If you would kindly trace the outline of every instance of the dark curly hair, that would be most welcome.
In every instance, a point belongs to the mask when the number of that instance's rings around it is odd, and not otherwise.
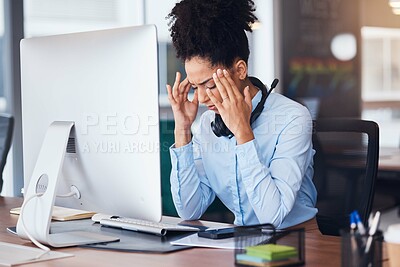
[[[258,18],[252,13],[256,10],[253,0],[183,0],[175,5],[167,17],[169,21],[170,30],[173,44],[176,50],[177,57],[183,61],[188,60],[196,56],[209,59],[212,65],[222,64],[223,66],[230,67],[237,58],[243,59],[247,63],[250,51],[247,37],[245,31],[252,31],[251,26]]]

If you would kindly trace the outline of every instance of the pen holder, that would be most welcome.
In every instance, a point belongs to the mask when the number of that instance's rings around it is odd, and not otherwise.
[[[305,264],[305,253],[304,228],[283,231],[277,230],[270,224],[263,224],[261,225],[235,227],[235,249],[234,258],[236,266],[300,266]]]
[[[366,253],[365,249],[369,236],[352,233],[347,230],[341,230],[340,233],[342,238],[341,243],[341,254],[342,252],[341,265],[343,267],[370,267],[368,266],[381,267],[382,265],[382,248],[383,236],[381,231],[377,231],[376,233],[372,238],[370,249]]]

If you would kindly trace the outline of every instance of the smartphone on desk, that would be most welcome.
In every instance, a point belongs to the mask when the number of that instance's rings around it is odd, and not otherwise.
[[[209,230],[201,231],[198,232],[198,236],[201,237],[212,239],[220,239],[233,237],[235,229],[233,227],[231,228],[212,229]]]

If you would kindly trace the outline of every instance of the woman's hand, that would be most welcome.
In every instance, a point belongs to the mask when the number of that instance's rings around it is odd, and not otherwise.
[[[216,73],[213,74],[213,78],[222,99],[222,101],[217,99],[210,89],[207,89],[207,94],[218,110],[225,124],[233,134],[234,134],[238,144],[242,144],[254,139],[254,135],[250,124],[250,120],[252,109],[251,97],[248,86],[244,89],[243,94],[241,93],[227,71],[218,69]]]
[[[198,110],[198,106],[199,104],[198,99],[197,90],[195,91],[193,100],[191,102],[188,98],[188,94],[191,88],[191,86],[187,79],[184,79],[181,83],[181,76],[180,72],[177,72],[175,81],[173,87],[167,84],[168,99],[171,105],[174,116],[175,122],[175,146],[178,147],[185,145],[189,143],[191,139],[191,134],[190,129],[196,117]]]

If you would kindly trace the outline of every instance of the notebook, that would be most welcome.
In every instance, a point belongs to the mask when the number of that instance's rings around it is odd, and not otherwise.
[[[52,215],[52,219],[58,221],[65,221],[81,219],[85,219],[90,218],[95,214],[97,213],[93,212],[81,210],[68,208],[58,206],[54,206],[53,208]],[[10,213],[13,214],[19,215],[21,209],[22,208],[18,207],[10,210]]]

